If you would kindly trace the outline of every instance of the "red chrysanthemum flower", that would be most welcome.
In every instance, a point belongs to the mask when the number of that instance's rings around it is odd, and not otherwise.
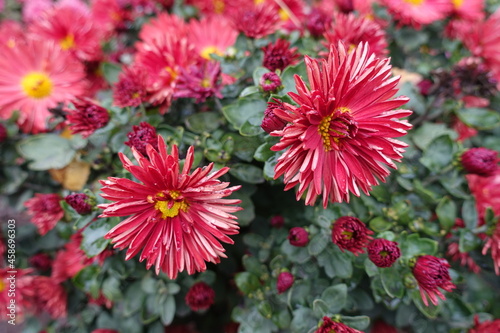
[[[349,191],[359,197],[361,189],[367,196],[373,185],[385,180],[389,173],[384,164],[395,169],[396,165],[392,160],[400,162],[406,144],[392,138],[403,136],[411,127],[408,121],[398,119],[412,114],[410,110],[394,109],[406,103],[409,99],[405,97],[392,98],[397,91],[398,77],[391,77],[391,67],[388,59],[378,59],[369,50],[367,44],[362,44],[349,52],[349,47],[341,44],[336,48],[332,46],[328,59],[318,60],[305,57],[310,88],[308,88],[300,76],[295,76],[296,86],[298,93],[288,93],[299,106],[284,103],[285,110],[275,109],[275,115],[290,123],[281,131],[275,131],[270,134],[281,137],[280,142],[271,148],[274,152],[288,148],[278,160],[275,170],[275,179],[284,174],[285,191],[299,185],[296,196],[298,201],[305,192],[306,205],[313,205],[318,195],[323,195],[323,207],[327,206],[329,200],[333,202],[349,201]]]
[[[178,16],[173,14],[171,15],[167,13],[161,13],[155,18],[151,19],[148,23],[143,25],[139,34],[140,39],[147,45],[152,45],[159,42],[161,43],[165,38],[167,36],[174,36],[179,39],[185,39],[188,35],[188,27],[182,18]]]
[[[36,193],[34,197],[26,201],[23,205],[28,209],[28,213],[31,217],[31,222],[37,226],[38,231],[41,235],[45,235],[49,231],[54,228],[57,223],[64,215],[64,211],[59,202],[63,199],[57,194],[46,194]]]
[[[373,325],[370,331],[370,333],[398,333],[398,330],[394,327],[382,320],[376,320]]]
[[[50,256],[48,254],[44,253],[38,253],[29,258],[29,263],[30,265],[40,271],[44,272],[49,270],[52,266],[52,260]]]
[[[370,242],[367,248],[368,256],[369,258],[376,266],[384,268],[387,267],[391,267],[396,260],[401,256],[401,252],[397,244],[399,243],[380,238],[377,238]]]
[[[99,60],[102,56],[102,52],[100,44],[103,36],[88,11],[84,11],[70,6],[57,6],[52,9],[47,11],[38,19],[33,21],[33,23],[30,27],[30,32],[38,38],[53,41],[59,45],[63,50],[71,52],[79,59],[83,61]]]
[[[369,230],[362,221],[355,217],[344,216],[339,218],[333,223],[332,232],[332,242],[336,244],[342,251],[347,250],[351,252],[356,256],[361,253],[364,253],[364,249],[372,238],[370,235],[374,232]]]
[[[51,277],[57,284],[73,277],[84,268],[91,264],[92,259],[87,257],[84,251],[80,247],[83,237],[80,232],[72,235],[68,243],[61,249],[57,253],[54,260]]]
[[[147,154],[146,149],[147,145],[152,145],[154,149],[158,149],[156,129],[153,126],[146,122],[142,122],[137,126],[132,126],[132,131],[127,134],[129,141],[125,142],[127,146],[135,148],[140,154],[146,156]]]
[[[363,333],[344,324],[336,321],[334,321],[330,318],[325,316],[321,325],[315,332],[316,333],[329,333],[333,332],[338,333]]]
[[[500,158],[498,156],[498,152],[484,147],[480,147],[478,148],[472,148],[468,149],[461,155],[460,159],[462,166],[467,173],[472,174],[479,175],[484,177],[488,177],[494,175],[499,168],[498,163],[500,162]]]
[[[453,120],[452,125],[452,127],[458,135],[457,141],[461,142],[477,135],[478,131],[474,128],[468,126],[464,123],[457,117]]]
[[[76,109],[64,108],[67,113],[67,118],[72,134],[81,134],[85,139],[91,135],[98,129],[107,125],[110,119],[108,111],[89,98],[80,98],[72,100],[72,103]]]
[[[290,230],[287,239],[288,239],[291,245],[298,247],[302,247],[306,246],[309,242],[309,233],[303,228],[299,227],[295,227],[291,229]]]
[[[388,52],[387,48],[388,44],[386,39],[386,35],[384,29],[371,19],[362,17],[358,17],[352,13],[348,14],[336,13],[333,17],[333,22],[328,26],[324,35],[326,42],[321,42],[329,49],[331,44],[337,45],[340,40],[345,44],[355,46],[362,42],[367,42],[372,52],[379,57],[386,56]]]
[[[214,303],[215,297],[215,292],[210,286],[203,282],[199,282],[192,285],[185,297],[185,301],[188,306],[194,311],[205,310],[209,308]]]
[[[494,267],[496,275],[500,275],[500,222],[497,222],[496,226],[493,229],[492,233],[486,238],[484,248],[483,246],[482,253],[485,256],[490,249],[491,252],[491,256],[493,260]]]
[[[294,276],[289,272],[282,272],[278,275],[276,287],[278,292],[278,294],[280,294],[290,289],[294,282]]]
[[[247,37],[257,39],[265,37],[277,31],[282,24],[278,13],[273,6],[266,5],[265,3],[257,5],[255,5],[251,2],[248,2],[252,5],[241,6],[231,17],[233,24],[236,29]]]
[[[274,72],[270,72],[263,74],[260,80],[260,85],[265,92],[271,92],[277,90],[282,84],[281,80],[279,76],[279,75]]]
[[[197,53],[202,57],[208,60],[211,60],[211,54],[215,54],[219,56],[225,55],[227,49],[235,44],[238,34],[227,19],[222,16],[211,16],[207,18],[202,18],[200,21],[196,20],[191,20],[189,23],[189,40],[194,46]]]
[[[119,152],[124,168],[143,183],[138,183],[127,179],[111,177],[101,182],[103,186],[101,195],[106,199],[117,202],[98,206],[105,210],[99,217],[123,216],[132,215],[110,230],[105,237],[111,239],[116,248],[123,249],[128,247],[126,260],[141,252],[140,261],[147,260],[147,269],[154,265],[157,275],[162,269],[171,279],[175,279],[178,273],[186,269],[189,274],[206,269],[206,261],[216,263],[220,262],[220,257],[226,257],[220,241],[231,244],[234,242],[227,236],[237,234],[239,229],[235,216],[231,214],[242,209],[234,205],[241,202],[236,199],[225,199],[241,186],[228,187],[229,183],[217,180],[230,169],[226,167],[212,173],[213,163],[203,168],[199,168],[189,175],[194,160],[194,147],[189,147],[183,168],[179,171],[179,158],[177,146],[173,145],[169,155],[163,138],[158,136],[158,150],[148,145],[147,152],[149,159],[143,156],[134,148],[132,150],[139,165],[135,165],[123,154]]]
[[[476,206],[480,221],[484,221],[484,216],[487,208],[490,207],[496,216],[500,216],[500,169],[497,169],[495,173],[489,177],[484,177],[471,174],[465,175],[471,192],[475,198]]]
[[[456,286],[452,282],[448,270],[450,266],[448,262],[444,259],[435,257],[430,255],[425,255],[417,258],[416,262],[413,268],[413,274],[419,284],[420,293],[423,303],[427,306],[429,305],[427,297],[434,305],[438,305],[438,297],[445,301],[446,298],[438,288],[440,288],[446,291],[451,292]]]
[[[114,32],[118,30],[122,30],[127,28],[126,23],[133,19],[131,13],[120,5],[125,5],[127,4],[118,0],[95,0],[91,2],[91,15],[93,23],[95,24],[105,37],[111,37]]]
[[[85,75],[83,65],[68,53],[64,52],[51,41],[45,41],[29,39],[22,42],[16,42],[14,47],[0,46],[0,118],[9,119],[15,110],[20,110],[20,117],[18,123],[23,131],[35,134],[47,130],[47,120],[51,115],[49,109],[54,108],[61,102],[69,101],[82,94],[85,84],[84,79]]]
[[[148,93],[147,89],[148,85],[148,74],[147,70],[138,66],[131,66],[126,68],[119,74],[118,81],[113,86],[113,104],[120,107],[126,107],[131,106],[136,107],[148,100]]]
[[[0,305],[0,320],[4,322],[14,319],[16,323],[23,322],[25,314],[35,312],[34,302],[35,292],[32,281],[35,276],[29,275],[32,271],[31,269],[22,269],[16,268],[14,273],[8,273],[12,270],[9,268],[0,268]],[[10,299],[15,299],[15,304],[11,303]],[[15,293],[15,298],[11,297],[13,292]]]
[[[457,242],[449,243],[446,254],[450,257],[452,261],[459,262],[460,266],[465,266],[471,271],[477,274],[479,273],[481,269],[480,268],[476,263],[472,257],[466,252],[460,252],[459,248],[459,244]]]
[[[174,95],[175,98],[195,98],[197,103],[203,102],[208,98],[214,96],[218,98],[222,98],[221,90],[222,88],[220,63],[215,61],[209,61],[205,60],[194,65],[190,65],[188,69],[181,69]]]
[[[475,314],[474,319],[474,327],[469,330],[468,333],[496,333],[500,332],[500,319],[498,319],[491,321],[487,320],[481,323],[479,321],[479,316]]]
[[[36,293],[35,302],[39,312],[46,312],[54,319],[66,317],[67,311],[67,295],[65,290],[61,284],[50,277],[44,276],[36,276],[33,280],[33,287]]]
[[[280,215],[276,215],[272,217],[271,216],[270,223],[273,228],[281,228],[284,226],[285,222],[284,217]]]
[[[297,47],[290,48],[290,42],[282,39],[277,39],[275,43],[271,43],[262,48],[263,53],[264,51],[264,56],[262,65],[272,71],[280,70],[282,71],[288,66],[296,64],[300,55],[297,52]]]
[[[65,197],[65,201],[78,213],[82,215],[89,214],[92,210],[93,206],[92,208],[91,200],[86,194],[82,193],[75,193]]]
[[[387,7],[389,12],[400,25],[410,25],[417,29],[420,29],[422,25],[427,25],[439,20],[445,19],[452,9],[451,1],[447,0],[380,0],[381,4]]]
[[[325,11],[320,8],[314,7],[306,17],[305,24],[306,29],[310,32],[311,35],[315,37],[319,37],[323,35],[327,28],[331,24],[332,20],[332,16]]]
[[[460,19],[468,20],[470,25],[475,23],[469,21],[479,21],[484,19],[485,15],[484,9],[484,5],[485,5],[483,0],[452,0],[453,9],[452,12],[454,15]]]

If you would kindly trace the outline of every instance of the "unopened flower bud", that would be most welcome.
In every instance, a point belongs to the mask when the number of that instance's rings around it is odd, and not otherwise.
[[[284,271],[286,272],[282,272],[278,275],[277,284],[277,289],[279,294],[280,294],[290,289],[294,282],[294,277],[290,272]]]
[[[268,72],[263,75],[260,80],[260,84],[262,88],[265,92],[269,92],[277,90],[282,84],[280,77],[274,72]]]
[[[193,311],[204,310],[208,309],[214,302],[215,296],[215,292],[210,286],[203,282],[198,282],[192,286],[188,292],[185,297],[185,302]]]
[[[477,148],[472,148],[467,150],[462,154],[460,159],[463,167],[466,172],[470,174],[474,174],[486,177],[493,175],[498,168],[498,163],[500,160],[498,157],[498,152],[493,150],[482,147]]]
[[[369,259],[378,267],[382,267],[383,268],[387,267],[391,267],[396,260],[401,256],[401,253],[397,242],[394,242],[381,238],[374,239],[368,246],[367,249]]]
[[[90,203],[91,200],[86,194],[82,193],[74,193],[76,194],[72,194],[65,197],[65,201],[77,212],[82,215],[89,214],[92,210],[93,207]]]
[[[289,232],[288,239],[291,245],[299,247],[303,247],[307,245],[309,241],[309,234],[304,228],[298,227],[293,227]]]
[[[275,98],[274,102],[268,102],[268,106],[264,113],[264,118],[261,125],[262,129],[268,133],[270,133],[276,130],[282,130],[286,125],[288,123],[275,114],[276,109],[283,109],[283,103]]]
[[[284,226],[284,221],[285,223],[283,216],[279,215],[274,215],[276,216],[271,217],[270,222],[271,226],[275,228],[280,228]]]

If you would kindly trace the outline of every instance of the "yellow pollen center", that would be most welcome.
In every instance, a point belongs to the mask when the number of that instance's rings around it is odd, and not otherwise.
[[[4,279],[0,279],[0,292],[1,292],[5,289],[5,285],[6,285],[3,280]]]
[[[180,211],[186,212],[189,207],[188,203],[184,199],[176,201],[179,197],[181,195],[179,191],[171,191],[167,194],[170,196],[171,200],[157,200],[155,203],[154,208],[162,213],[162,218],[165,219],[168,217],[172,218],[178,215]],[[158,193],[155,197],[163,198],[166,196],[162,193]],[[148,197],[149,202],[154,199]]]
[[[425,0],[404,0],[405,2],[415,6],[418,6],[422,4]]]
[[[225,4],[223,0],[213,0],[214,13],[215,12],[217,14],[222,14],[225,8]]]
[[[206,58],[204,59],[210,60],[211,58],[211,54],[215,54],[219,56],[223,56],[225,54],[220,49],[215,46],[208,46],[204,48],[203,48],[200,53],[201,57]]]
[[[24,76],[21,80],[21,86],[26,95],[33,98],[37,99],[41,99],[46,97],[50,95],[52,91],[53,85],[51,80],[47,74],[40,72],[30,72]]]
[[[338,147],[341,138],[347,136],[346,133],[335,129],[332,123],[332,119],[337,122],[337,119],[333,118],[334,114],[338,116],[343,114],[348,113],[352,110],[346,107],[340,107],[336,109],[333,115],[329,115],[323,118],[320,123],[318,127],[318,131],[321,137],[323,143],[324,149],[327,152],[333,149],[332,145],[332,141]],[[338,120],[341,124],[344,121]]]
[[[453,5],[456,9],[461,7],[464,1],[465,0],[452,0],[452,3]]]
[[[279,16],[282,21],[287,21],[289,19],[289,15],[287,11],[282,8],[280,8],[279,13],[278,11],[279,15]]]
[[[63,50],[67,50],[71,49],[75,46],[74,39],[74,35],[70,33],[62,39],[60,41],[60,45]]]
[[[140,97],[140,93],[139,92],[136,92],[132,93],[131,97],[134,99],[139,98]]]
[[[382,251],[378,254],[382,257],[385,258],[388,254],[388,252],[386,251]]]
[[[9,48],[14,48],[16,45],[16,43],[14,39],[12,38],[8,40],[7,43],[6,43]]]
[[[209,79],[205,78],[201,81],[201,86],[204,88],[209,88],[211,86],[210,81]]]
[[[165,69],[170,75],[171,76],[171,80],[174,81],[177,77],[178,75],[176,71],[172,68],[168,66],[166,66]]]
[[[255,5],[259,5],[265,2],[265,0],[254,0],[254,3]]]
[[[353,235],[353,232],[347,231],[342,231],[342,235],[346,236],[344,238],[349,240],[352,239]]]

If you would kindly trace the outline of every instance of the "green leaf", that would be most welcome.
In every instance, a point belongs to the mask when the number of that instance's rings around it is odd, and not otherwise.
[[[25,158],[33,161],[29,164],[29,168],[33,170],[38,170],[59,169],[64,167],[69,164],[75,155],[75,151],[71,146],[70,141],[55,134],[43,134],[39,135],[35,135],[27,138],[18,143],[17,148],[20,154]]]
[[[265,301],[261,301],[258,305],[258,310],[261,315],[266,318],[269,319],[272,317],[272,309],[271,305],[268,301],[264,300]]]
[[[411,234],[405,240],[400,242],[400,247],[403,257],[407,258],[411,258],[420,255],[432,255],[436,254],[438,246],[437,242],[428,238],[420,238],[418,234]]]
[[[322,317],[329,314],[330,313],[328,304],[322,299],[315,299],[313,302],[313,307],[312,307],[314,314],[318,317]]]
[[[257,93],[259,93],[259,88],[256,86],[246,86],[241,92],[239,96],[240,98]]]
[[[347,300],[347,286],[344,284],[339,284],[337,285],[328,287],[322,294],[321,298],[328,306],[328,312],[331,314],[337,314],[343,309],[346,304]]]
[[[195,133],[212,132],[218,128],[221,123],[221,119],[220,115],[216,112],[203,112],[201,113],[197,113],[190,116],[186,119],[186,127],[190,130]]]
[[[458,117],[467,125],[471,127],[479,129],[484,130],[492,129],[500,126],[500,112],[490,110],[482,108],[462,108],[457,113]]]
[[[366,330],[370,324],[370,318],[367,316],[356,316],[352,317],[346,316],[341,316],[341,322],[350,327],[359,330]]]
[[[229,173],[235,177],[245,182],[252,184],[256,184],[263,183],[264,179],[262,169],[253,165],[249,164],[241,163],[235,163],[230,167]]]
[[[370,229],[378,233],[391,229],[392,225],[393,224],[380,216],[377,216],[369,222]]]
[[[234,215],[238,218],[238,222],[240,226],[246,226],[250,224],[255,218],[255,208],[253,202],[249,196],[243,193],[238,192],[234,192],[230,197],[232,199],[241,199],[241,203],[238,205],[243,209],[234,213]]]
[[[122,295],[120,289],[120,280],[115,277],[111,276],[104,280],[104,281],[102,285],[102,292],[105,297],[112,301],[116,301],[122,297]]]
[[[240,272],[242,273],[237,273],[235,276],[235,282],[238,288],[246,295],[247,295],[257,290],[260,286],[260,282],[257,276],[256,275],[249,272]]]
[[[455,223],[457,215],[457,208],[455,202],[451,200],[447,195],[441,199],[436,209],[436,213],[438,217],[439,221],[441,225],[445,230],[449,230]]]
[[[424,123],[424,124],[414,131],[412,139],[416,146],[422,150],[426,150],[429,144],[437,138],[443,136],[448,136],[453,139],[453,140],[457,138],[457,133],[443,124],[428,123]]]
[[[313,256],[316,256],[320,254],[329,244],[331,240],[327,237],[327,235],[321,233],[316,235],[309,241],[308,248],[309,253]]]
[[[379,274],[379,269],[372,261],[367,258],[364,262],[365,270],[366,272],[369,277],[372,277]]]
[[[121,73],[121,66],[118,65],[114,63],[102,63],[101,68],[103,75],[105,79],[109,84],[113,84],[117,82],[118,82],[118,78],[120,73]]]
[[[240,133],[241,135],[250,137],[255,136],[261,133],[265,133],[261,126],[263,118],[260,114],[252,116],[246,120],[243,124],[240,129]]]
[[[293,311],[293,318],[291,322],[290,327],[292,333],[302,333],[307,332],[313,327],[317,326],[317,320],[312,310],[308,308],[299,307]]]
[[[268,143],[267,142],[259,146],[255,152],[254,157],[257,161],[265,162],[266,161],[271,157],[275,155],[275,152],[270,149],[273,145],[274,144]]]
[[[83,230],[82,234],[83,238],[80,248],[85,251],[86,255],[90,257],[93,257],[101,253],[107,246],[110,242],[110,240],[104,238],[104,235],[111,229],[108,223],[108,219],[99,219],[92,223],[86,228]]]
[[[244,137],[236,133],[229,133],[224,136],[221,140],[223,142],[229,138],[232,138],[234,143],[233,154],[234,155],[244,161],[248,162],[252,162],[254,155],[261,144],[262,140],[258,137]]]
[[[160,313],[160,319],[163,325],[167,326],[172,323],[173,319],[174,319],[175,315],[176,308],[175,299],[173,296],[169,295],[162,304],[160,304],[161,308]]]
[[[391,266],[393,267],[382,268],[379,270],[382,284],[384,289],[389,296],[395,298],[402,298],[405,291],[405,287],[402,280],[402,276],[399,272],[396,265]]]
[[[223,108],[223,113],[227,120],[243,135],[244,135],[241,130],[243,126],[247,123],[245,129],[245,133],[249,133],[251,128],[250,125],[255,126],[252,124],[256,123],[256,119],[260,119],[258,125],[260,130],[260,124],[263,118],[264,112],[268,104],[263,100],[259,94],[254,94],[238,99],[235,103],[228,105]],[[252,123],[247,122],[251,117],[252,119]]]
[[[396,29],[394,34],[397,44],[401,47],[406,51],[410,51],[418,49],[422,45],[428,42],[430,36],[423,30],[419,30],[413,29],[409,27],[403,27],[400,29]]]
[[[451,164],[453,156],[456,151],[456,144],[448,135],[439,137],[430,143],[420,159],[420,162],[430,170],[434,172],[438,172]]]
[[[256,67],[254,71],[252,76],[253,76],[254,85],[257,87],[261,86],[260,85],[260,80],[264,74],[270,72],[270,70],[264,67]]]
[[[462,217],[465,224],[468,229],[472,229],[476,227],[478,220],[478,215],[477,213],[475,201],[472,199],[470,199],[463,202],[461,213],[462,213]]]
[[[295,84],[294,75],[298,75],[304,79],[306,79],[307,75],[305,63],[303,61],[298,64],[294,66],[288,66],[284,71],[281,77],[284,88],[280,93],[284,95],[290,92],[296,92],[296,88]]]
[[[350,254],[346,252],[343,252],[338,249],[334,251],[332,256],[333,262],[333,268],[335,272],[338,277],[346,279],[351,278],[353,271],[352,263],[350,258]]]
[[[467,253],[475,249],[481,244],[481,240],[474,234],[469,230],[464,228],[460,230],[459,245],[459,251],[463,253]]]

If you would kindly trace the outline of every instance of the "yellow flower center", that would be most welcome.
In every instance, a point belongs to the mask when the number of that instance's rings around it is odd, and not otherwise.
[[[388,255],[388,252],[386,251],[382,251],[378,253],[380,254],[379,255],[384,258]]]
[[[52,91],[53,85],[52,81],[47,74],[40,72],[30,72],[24,76],[21,80],[21,86],[27,96],[37,99],[41,99],[46,97],[50,95]]]
[[[333,150],[341,150],[341,139],[354,136],[357,132],[357,125],[350,113],[350,109],[346,107],[339,107],[330,115],[327,116],[322,119],[318,127],[318,132],[321,136],[325,152]]]
[[[14,39],[13,38],[9,39],[6,43],[6,45],[10,48],[14,48],[16,45],[16,43]]]
[[[225,4],[223,0],[213,0],[214,13],[215,12],[217,14],[222,14],[225,8]]]
[[[352,239],[353,235],[353,232],[347,231],[342,231],[342,233],[340,233],[346,237],[343,238],[349,240]]]
[[[279,16],[282,21],[287,21],[289,19],[289,15],[287,11],[282,8],[280,8],[278,14],[279,12]]]
[[[410,4],[414,6],[418,6],[422,4],[425,0],[404,0],[405,2]]]
[[[203,48],[200,53],[201,56],[206,59],[209,60],[211,59],[211,54],[216,54],[219,56],[223,56],[224,54],[225,53],[215,46],[208,46],[204,48]]]
[[[178,215],[180,211],[187,212],[189,205],[184,198],[179,198],[182,194],[178,191],[169,191],[166,195],[161,192],[157,194],[155,198],[148,197],[148,202],[155,202],[154,208],[161,212],[163,220],[168,217],[172,218]]]
[[[452,5],[453,3],[454,8],[460,8],[462,5],[464,0],[452,0]]]
[[[205,78],[201,81],[201,86],[204,88],[209,88],[211,86],[210,81],[209,79]]]
[[[170,75],[171,76],[171,80],[173,81],[177,78],[178,74],[177,73],[172,67],[166,66],[165,69]]]
[[[63,50],[67,50],[71,49],[75,46],[74,39],[74,35],[70,33],[62,39],[60,41],[60,45]]]
[[[3,279],[0,279],[0,292],[2,292],[5,288],[6,284],[4,283]]]
[[[265,2],[265,0],[254,0],[254,3],[255,5],[259,5]]]

